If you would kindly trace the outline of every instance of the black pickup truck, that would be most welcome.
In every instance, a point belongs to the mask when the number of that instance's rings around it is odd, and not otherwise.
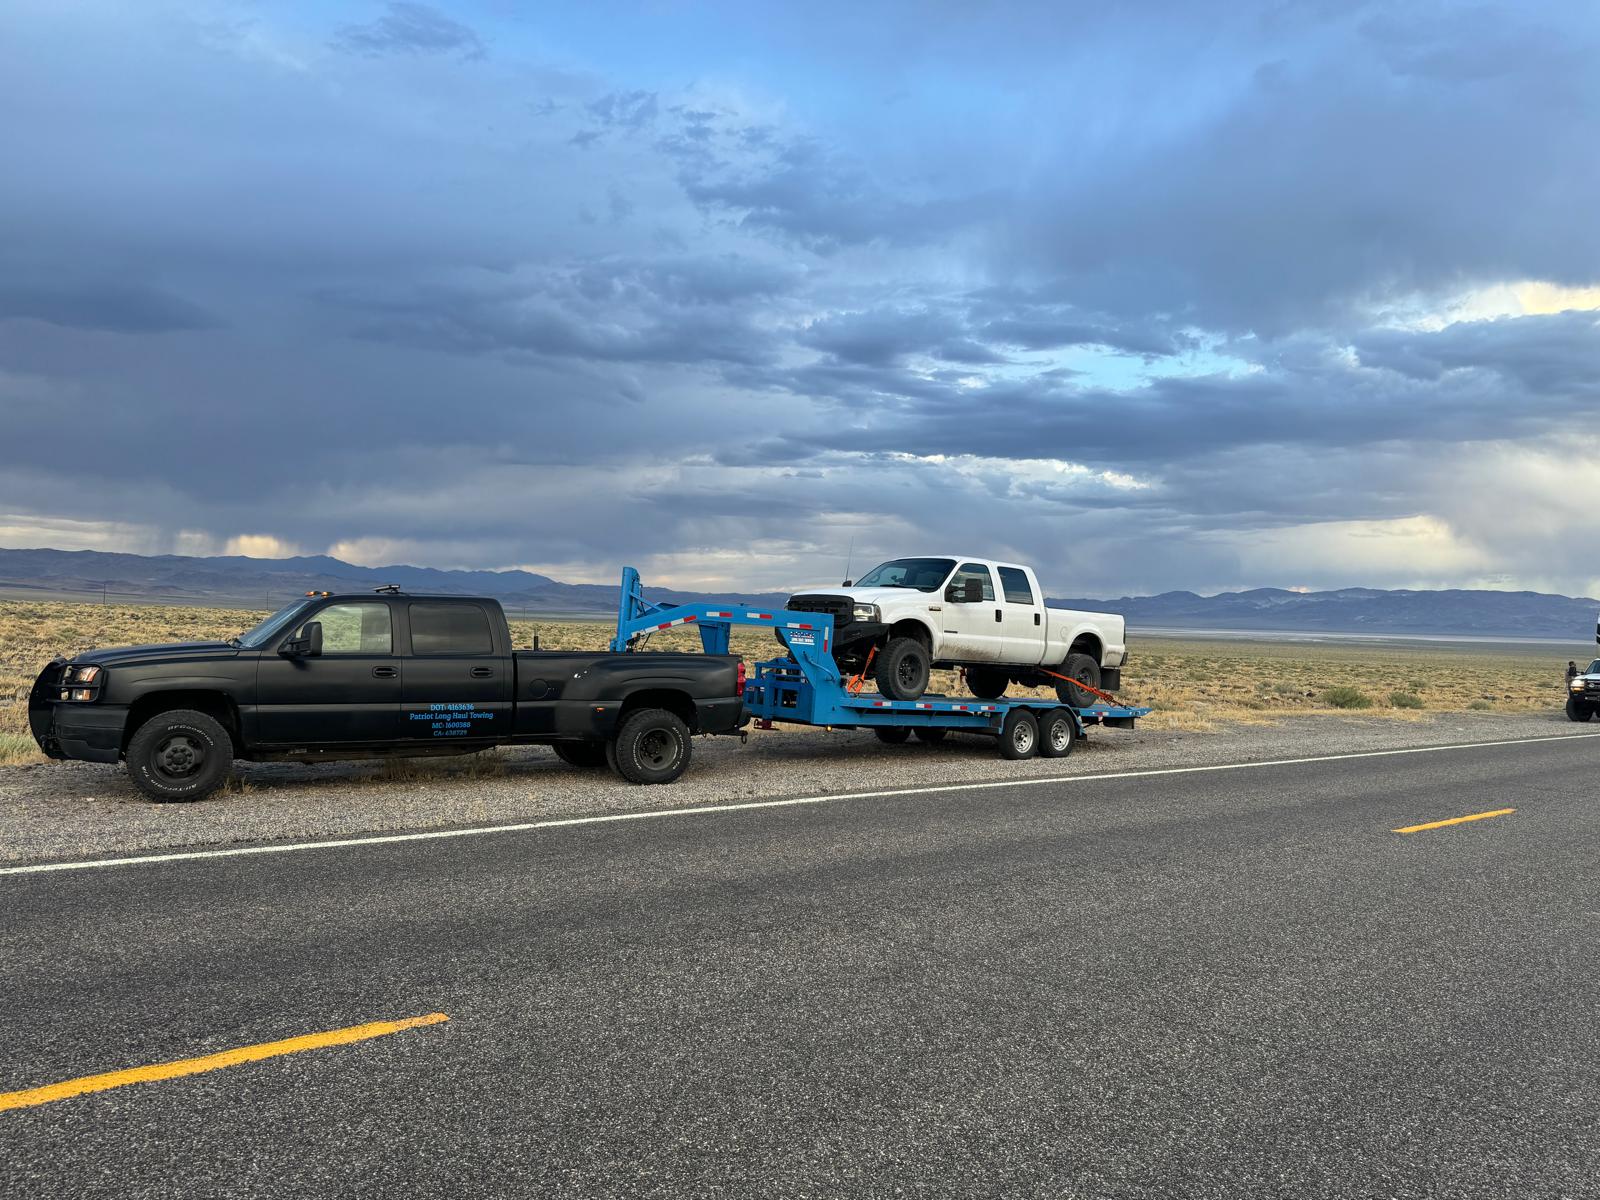
[[[233,760],[317,760],[472,753],[499,744],[548,744],[567,763],[581,767],[609,766],[630,783],[670,783],[688,767],[693,733],[730,734],[744,726],[743,665],[735,656],[661,652],[600,653],[514,650],[501,605],[492,599],[402,594],[392,587],[373,595],[312,594],[282,609],[230,640],[89,651],[45,666],[30,692],[30,725],[36,741],[48,757],[112,763],[124,759],[134,783],[153,800],[201,799],[223,784]]]

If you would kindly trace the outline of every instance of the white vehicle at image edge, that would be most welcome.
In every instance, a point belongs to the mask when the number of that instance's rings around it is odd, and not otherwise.
[[[971,694],[982,699],[1000,698],[1011,683],[1055,688],[1063,703],[1083,707],[1097,702],[1095,695],[1076,684],[1115,691],[1127,656],[1124,619],[1119,615],[1047,607],[1034,570],[1025,566],[958,554],[894,559],[837,588],[817,588],[794,594],[786,604],[790,611],[827,613],[834,618],[834,657],[845,673],[860,674],[870,662],[880,693],[891,700],[916,700],[925,693],[932,668],[963,667]]]

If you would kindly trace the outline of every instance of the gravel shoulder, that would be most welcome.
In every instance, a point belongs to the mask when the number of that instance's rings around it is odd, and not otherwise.
[[[1369,717],[1304,717],[1269,725],[1238,725],[1205,732],[1095,730],[1068,760],[999,761],[990,739],[952,736],[939,746],[885,746],[868,732],[785,731],[753,734],[744,747],[733,739],[698,739],[690,773],[673,787],[635,787],[604,772],[570,769],[543,747],[516,748],[469,759],[381,764],[239,764],[234,788],[210,800],[189,804],[150,804],[136,792],[120,767],[75,763],[0,768],[0,861],[16,864],[172,848],[319,838],[656,809],[780,797],[1042,777],[1068,776],[1581,733],[1559,713],[1526,715],[1440,714],[1409,721]]]

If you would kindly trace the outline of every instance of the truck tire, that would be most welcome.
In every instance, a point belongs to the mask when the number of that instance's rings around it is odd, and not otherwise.
[[[873,731],[879,741],[891,745],[898,745],[906,743],[910,736],[910,730],[904,727],[892,726],[874,726]]]
[[[1068,655],[1057,674],[1067,676],[1068,680],[1056,680],[1056,689],[1058,697],[1062,703],[1075,708],[1088,707],[1099,702],[1099,697],[1076,686],[1078,681],[1099,689],[1101,682],[1100,666],[1093,657],[1079,652]]]
[[[914,736],[921,742],[928,745],[935,745],[941,743],[950,731],[944,728],[922,726],[914,729]]]
[[[1590,720],[1593,714],[1592,706],[1569,697],[1566,703],[1566,714],[1570,721],[1585,722]]]
[[[1021,760],[1033,757],[1039,752],[1039,728],[1037,720],[1027,708],[1018,707],[1011,710],[1004,720],[999,737],[999,750],[1001,758],[1008,760]]]
[[[154,714],[138,727],[131,738],[126,753],[126,765],[134,785],[149,799],[160,802],[185,802],[203,799],[214,793],[227,778],[233,759],[232,739],[226,729],[212,717],[199,711],[178,709]]]
[[[583,769],[592,769],[606,766],[608,762],[605,742],[596,740],[557,742],[552,747],[556,755],[564,762],[573,767]]]
[[[1001,669],[990,667],[970,667],[965,670],[968,689],[974,697],[987,700],[997,699],[1004,695],[1010,681],[1008,673]]]
[[[1047,758],[1064,758],[1072,753],[1078,732],[1077,723],[1072,714],[1064,709],[1055,709],[1045,715],[1040,724],[1040,755]]]
[[[877,658],[875,677],[880,693],[888,699],[910,701],[918,700],[926,691],[930,677],[931,663],[928,650],[919,640],[909,637],[897,637],[890,640]]]
[[[608,760],[620,777],[633,784],[664,784],[676,780],[689,766],[692,745],[687,725],[674,714],[664,709],[646,708],[631,713],[623,719],[613,740],[607,744]]]

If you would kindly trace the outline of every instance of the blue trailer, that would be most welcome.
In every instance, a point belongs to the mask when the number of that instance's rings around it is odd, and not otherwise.
[[[759,726],[769,728],[777,722],[846,729],[871,728],[884,742],[899,743],[913,736],[932,743],[953,730],[996,735],[1002,758],[1065,757],[1090,725],[1129,728],[1150,709],[1107,703],[1075,708],[1051,699],[1028,698],[981,700],[930,694],[914,701],[891,700],[866,689],[862,678],[845,678],[832,655],[833,617],[823,613],[770,611],[731,602],[674,606],[657,605],[645,598],[639,573],[632,566],[623,569],[616,633],[610,650],[624,652],[643,648],[652,634],[685,625],[695,625],[706,653],[728,654],[733,625],[772,628],[788,654],[756,663],[744,686],[744,705]]]

